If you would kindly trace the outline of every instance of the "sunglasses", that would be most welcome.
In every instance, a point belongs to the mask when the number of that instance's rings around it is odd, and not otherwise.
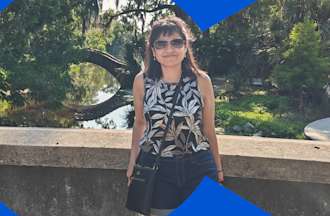
[[[154,41],[153,46],[156,49],[163,49],[169,46],[169,43],[173,48],[177,48],[178,49],[183,47],[185,43],[185,40],[181,39],[177,38],[179,39],[174,39],[170,41],[162,40],[158,40]]]

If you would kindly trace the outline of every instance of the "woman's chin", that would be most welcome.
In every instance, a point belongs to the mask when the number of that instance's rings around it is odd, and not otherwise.
[[[161,62],[160,64],[165,67],[176,67],[181,66],[181,63],[183,62],[175,62],[171,61],[173,62]]]

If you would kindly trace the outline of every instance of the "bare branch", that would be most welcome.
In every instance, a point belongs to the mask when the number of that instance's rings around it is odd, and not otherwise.
[[[167,9],[171,10],[178,16],[179,14],[179,17],[186,19],[186,17],[182,17],[182,12],[178,13],[179,11],[177,6],[175,5],[161,4],[156,7],[152,9],[144,9],[140,8],[127,10],[120,12],[109,17],[109,21],[105,24],[106,29],[107,27],[108,29],[114,19],[117,17],[127,14],[139,12],[142,13],[152,13],[160,10]]]

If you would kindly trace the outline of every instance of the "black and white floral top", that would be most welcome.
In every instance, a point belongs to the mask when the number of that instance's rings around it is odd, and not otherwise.
[[[178,154],[197,152],[201,150],[207,150],[209,147],[209,142],[206,136],[204,136],[202,130],[202,109],[203,103],[200,92],[197,86],[197,78],[193,73],[183,72],[183,82],[178,96],[173,115],[173,119],[166,136],[164,145],[162,148],[161,157],[171,157]],[[162,80],[155,80],[150,78],[144,73],[144,113],[147,123],[147,127],[144,132],[144,136],[139,140],[139,144],[142,150],[156,155],[159,151],[159,148],[168,119],[169,114],[172,107],[172,102],[177,83],[168,83]]]

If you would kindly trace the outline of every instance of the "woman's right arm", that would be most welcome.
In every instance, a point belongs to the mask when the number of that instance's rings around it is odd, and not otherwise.
[[[132,138],[130,156],[129,163],[127,171],[128,182],[128,186],[130,184],[134,166],[136,161],[136,159],[140,150],[138,142],[143,135],[144,131],[146,127],[146,121],[144,116],[143,107],[144,89],[143,72],[140,72],[135,76],[133,84],[133,91],[134,103],[135,117],[133,129],[132,134]]]

